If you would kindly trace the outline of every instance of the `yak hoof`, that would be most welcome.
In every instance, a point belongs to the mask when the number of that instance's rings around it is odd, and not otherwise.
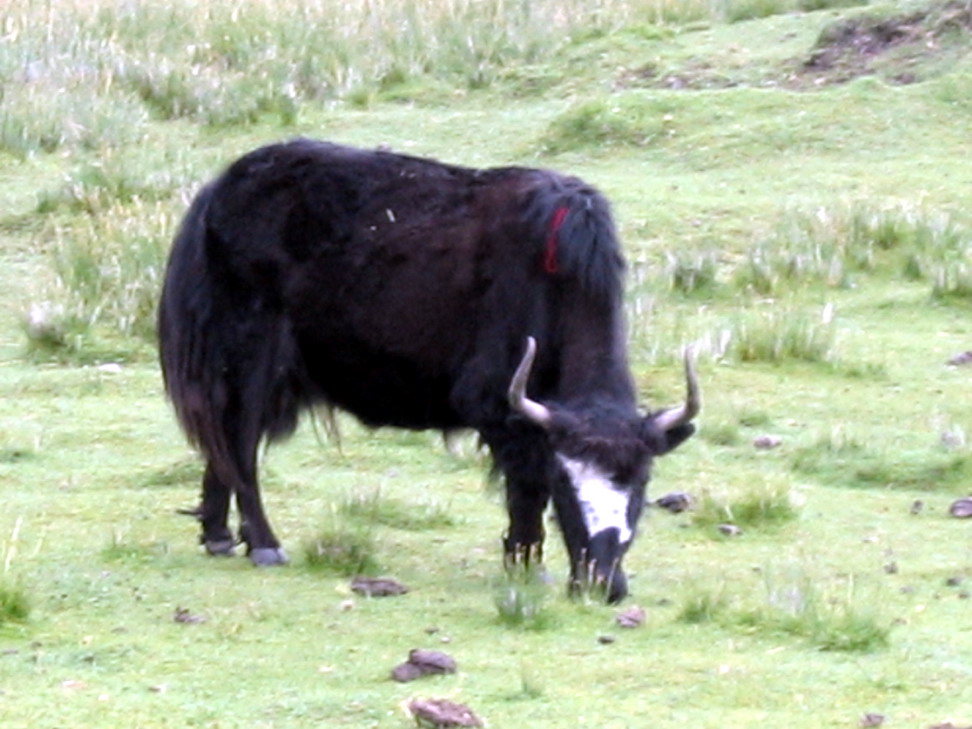
[[[214,556],[230,557],[235,556],[235,543],[233,539],[225,539],[223,540],[205,540],[203,543],[208,554]]]
[[[249,558],[255,566],[262,567],[284,565],[288,564],[289,560],[284,550],[280,547],[272,548],[252,548],[249,553]]]

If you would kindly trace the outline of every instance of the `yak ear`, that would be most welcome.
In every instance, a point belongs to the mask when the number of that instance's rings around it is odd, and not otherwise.
[[[655,456],[661,456],[670,452],[679,446],[696,432],[696,426],[691,423],[685,423],[663,431],[659,430],[655,421],[656,415],[650,415],[643,420],[643,434],[642,439],[649,447]]]
[[[675,449],[696,432],[696,426],[691,423],[686,423],[664,432],[663,436],[665,443],[665,450],[660,455],[667,453]]]

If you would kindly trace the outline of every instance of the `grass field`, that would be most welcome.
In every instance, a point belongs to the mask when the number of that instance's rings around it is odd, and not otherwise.
[[[881,714],[888,729],[972,725],[972,523],[949,516],[950,503],[972,493],[968,367],[947,362],[972,347],[972,6],[968,1],[871,4],[801,0],[516,1],[372,0],[357,7],[334,0],[143,2],[25,0],[0,14],[0,727],[40,729],[68,727],[406,727],[412,722],[401,707],[412,697],[445,697],[468,704],[491,726],[611,729],[856,727],[867,713]],[[630,260],[628,310],[633,366],[645,406],[664,406],[680,397],[679,351],[691,342],[699,353],[704,402],[700,434],[657,466],[651,496],[678,490],[694,495],[694,509],[678,515],[651,509],[627,561],[633,604],[647,611],[642,628],[619,629],[613,607],[565,596],[566,561],[554,526],[549,543],[550,589],[511,583],[500,570],[503,503],[471,438],[447,450],[438,434],[369,431],[342,417],[340,444],[306,422],[293,440],[269,450],[263,462],[267,510],[294,561],[287,569],[255,570],[247,561],[204,558],[193,521],[175,512],[196,504],[200,468],[165,402],[153,344],[153,310],[170,237],[194,191],[236,156],[256,145],[299,135],[428,155],[466,165],[526,164],[579,174],[611,198]],[[325,536],[368,553],[364,567],[410,586],[404,597],[363,599],[314,555]],[[398,685],[388,673],[418,647],[448,651],[459,673]]]

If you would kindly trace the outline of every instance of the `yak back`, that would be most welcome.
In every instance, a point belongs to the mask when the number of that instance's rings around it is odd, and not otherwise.
[[[227,366],[234,367],[232,350],[260,339],[260,369],[270,381],[254,387],[268,393],[266,432],[290,432],[300,407],[322,401],[350,411],[369,424],[421,428],[484,427],[508,417],[506,390],[528,335],[537,338],[540,352],[530,387],[536,397],[581,403],[599,398],[633,409],[633,389],[627,367],[621,313],[623,263],[608,202],[580,180],[548,171],[514,167],[477,170],[389,152],[360,150],[321,142],[298,140],[259,149],[236,161],[206,193],[205,212],[188,225],[206,232],[196,235],[221,314],[212,317],[241,332],[225,342]]]

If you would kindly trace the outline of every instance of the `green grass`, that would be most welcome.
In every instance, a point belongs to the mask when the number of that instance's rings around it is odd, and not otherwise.
[[[400,704],[415,695],[443,695],[468,704],[492,725],[587,729],[786,726],[801,729],[855,727],[865,711],[884,713],[894,725],[967,724],[969,527],[947,510],[970,484],[968,370],[945,362],[969,348],[968,139],[972,73],[966,4],[719,0],[558,2],[387,0],[356,6],[334,2],[136,3],[25,1],[0,8],[0,562],[0,722],[5,727],[405,727]],[[201,471],[165,402],[152,342],[152,314],[163,256],[192,192],[246,149],[300,134],[436,157],[461,164],[549,166],[588,179],[611,199],[630,264],[627,308],[633,373],[646,410],[669,406],[682,396],[681,350],[694,343],[705,399],[699,435],[655,464],[649,499],[677,489],[695,495],[697,511],[674,515],[651,508],[625,561],[633,603],[647,612],[641,629],[618,629],[614,606],[566,596],[567,562],[554,523],[548,523],[547,583],[501,573],[502,497],[485,486],[481,456],[446,451],[436,435],[367,430],[341,415],[341,446],[323,443],[309,426],[260,457],[267,510],[294,564],[280,570],[255,570],[245,558],[207,559],[198,543],[198,524],[175,512],[197,504]],[[872,54],[838,55],[829,69],[808,62],[843,36],[920,9],[919,37]],[[414,647],[446,650],[459,662],[459,674],[404,686],[387,675]],[[401,597],[362,600],[350,593],[347,575],[362,571],[394,577],[411,588]],[[716,539],[708,524],[738,522],[739,537]],[[769,433],[782,439],[778,448],[756,449],[752,440]],[[177,609],[206,621],[177,623]]]
[[[371,490],[352,493],[338,505],[338,513],[372,524],[413,531],[441,529],[452,526],[456,523],[456,519],[445,504],[431,502],[415,504],[384,496],[379,487]]]
[[[688,624],[716,624],[752,637],[782,635],[795,637],[822,651],[850,653],[870,653],[887,649],[890,644],[891,627],[887,620],[882,618],[879,597],[874,595],[861,595],[854,577],[845,578],[833,586],[829,593],[820,589],[820,576],[811,576],[804,570],[768,568],[763,574],[764,588],[761,599],[732,590],[724,584],[717,587],[695,586],[687,589],[678,611],[677,619]]]
[[[500,623],[507,627],[534,630],[543,630],[553,627],[553,617],[548,605],[551,587],[542,571],[535,568],[514,569],[508,571],[494,582],[494,602]],[[524,693],[530,693],[528,686],[530,682],[524,679]]]
[[[730,524],[745,529],[777,526],[793,521],[799,517],[799,497],[788,480],[778,477],[760,480],[731,490],[717,492],[710,490],[704,490],[691,512],[694,524],[710,530],[717,525]]]
[[[31,609],[29,595],[25,588],[18,583],[3,577],[0,581],[0,627],[10,623],[21,623],[27,620]]]
[[[345,576],[366,575],[376,574],[380,568],[377,555],[377,546],[375,534],[370,526],[358,524],[349,525],[334,523],[322,528],[312,537],[304,540],[303,551],[306,564],[311,569]]]

